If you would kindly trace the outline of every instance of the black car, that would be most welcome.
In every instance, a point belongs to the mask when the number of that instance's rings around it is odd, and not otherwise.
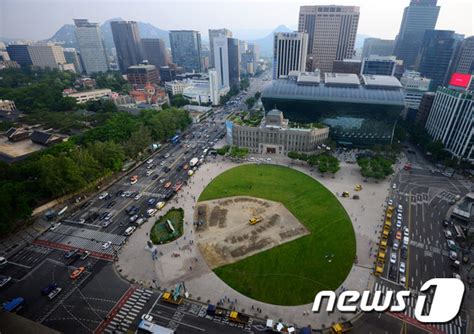
[[[87,208],[92,202],[93,201],[88,201],[86,202],[81,205],[81,209]]]
[[[125,192],[123,190],[119,190],[116,194],[117,197],[123,196],[121,195]]]
[[[164,167],[163,171],[165,172],[163,173],[167,173],[171,171],[172,170],[168,167]]]
[[[404,245],[401,249],[401,257],[406,260],[407,258],[407,249]]]
[[[41,294],[45,296],[46,296],[52,292],[52,291],[58,287],[59,286],[55,283],[52,283],[50,284],[46,287],[41,290]]]
[[[395,279],[397,275],[397,270],[395,266],[391,266],[389,272],[389,276],[391,279]]]
[[[177,166],[177,171],[181,171],[183,169],[183,165],[181,164]]]
[[[77,252],[73,255],[66,261],[67,265],[71,265],[79,259],[82,255],[82,253],[78,252]]]
[[[74,255],[80,250],[76,249],[72,249],[74,250],[70,250],[64,254],[64,257],[67,259],[71,258]]]
[[[154,180],[158,179],[159,175],[157,174],[156,174],[152,176],[152,180]]]
[[[113,207],[116,203],[116,201],[114,201],[110,202],[107,206],[107,208],[109,208]]]
[[[107,216],[108,214],[109,216],[109,212],[103,212],[101,215],[100,213],[99,220],[104,220]]]

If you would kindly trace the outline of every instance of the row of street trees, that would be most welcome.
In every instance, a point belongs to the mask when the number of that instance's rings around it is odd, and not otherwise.
[[[340,164],[339,160],[335,157],[326,153],[322,154],[316,154],[310,155],[302,153],[294,152],[293,151],[288,153],[288,157],[294,160],[306,161],[309,165],[313,167],[318,166],[318,171],[322,174],[329,172],[333,174],[333,175],[337,173],[340,169]]]

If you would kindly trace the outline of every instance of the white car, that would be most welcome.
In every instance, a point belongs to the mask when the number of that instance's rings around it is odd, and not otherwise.
[[[397,229],[400,229],[402,224],[402,220],[398,219],[397,220],[396,225]]]
[[[148,161],[147,159],[147,164],[152,164],[153,163],[153,159],[149,159]]]
[[[155,215],[158,210],[156,209],[148,209],[147,212],[147,214],[151,217]]]
[[[62,223],[55,223],[57,224],[52,224],[50,228],[51,231],[53,231],[57,229],[61,224]]]
[[[137,194],[134,198],[135,200],[139,200],[142,196],[142,194],[141,193]]]
[[[452,232],[448,230],[445,230],[445,237],[448,239],[452,239]]]
[[[102,249],[105,250],[107,249],[111,246],[112,242],[110,241],[105,242],[107,243],[102,244]]]
[[[409,238],[408,236],[404,236],[403,239],[403,244],[404,246],[408,246],[409,242]]]
[[[152,316],[149,314],[143,314],[141,317],[142,320],[147,320],[145,321],[152,322],[153,320],[153,316]]]
[[[450,251],[449,253],[449,257],[452,261],[456,261],[457,259],[457,253],[453,251]]]
[[[102,225],[104,228],[109,226],[112,222],[112,220],[105,220],[102,224]]]
[[[134,226],[130,226],[132,227],[128,227],[124,232],[124,235],[129,236],[136,230],[136,227]]]
[[[405,262],[400,262],[399,271],[402,275],[403,274],[405,273],[406,266]]]
[[[403,218],[402,214],[401,213],[397,213],[397,218],[398,220],[402,220]]]
[[[409,229],[410,228],[406,227],[403,229],[403,233],[404,237],[408,237],[409,235]]]
[[[391,199],[388,200],[388,205],[391,206],[393,205],[393,200]]]
[[[393,250],[396,251],[399,249],[399,241],[397,240],[395,240],[393,244]]]
[[[399,212],[403,212],[403,207],[400,203],[397,208]]]
[[[7,264],[8,261],[7,261],[5,257],[0,257],[0,266],[2,266],[6,264]]]
[[[147,176],[149,176],[155,171],[153,170],[148,170],[146,173]]]
[[[459,274],[455,273],[453,273],[453,278],[455,278],[461,280],[461,276]]]
[[[396,184],[393,184],[392,187],[394,189],[396,189]]]
[[[84,224],[86,220],[84,218],[80,218],[77,222],[77,224],[82,224],[80,225]]]
[[[98,198],[101,200],[105,199],[108,195],[108,193],[106,192],[104,192],[100,194]]]
[[[405,275],[401,275],[400,278],[400,284],[405,285],[406,283],[406,279]]]
[[[392,252],[390,258],[390,263],[395,264],[397,261],[397,257],[396,253]]]

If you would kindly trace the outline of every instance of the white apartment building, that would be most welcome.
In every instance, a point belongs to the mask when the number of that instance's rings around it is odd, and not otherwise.
[[[274,33],[273,54],[273,79],[277,79],[281,77],[285,77],[292,71],[305,71],[306,65],[306,58],[308,47],[308,34],[300,32],[295,32],[291,33]]]
[[[473,92],[469,91],[460,91],[443,87],[439,87],[432,105],[425,128],[434,141],[438,140],[442,142],[446,150],[452,154],[455,158],[474,162],[473,140],[474,130],[474,105]]]
[[[95,101],[107,96],[111,95],[112,91],[109,89],[97,89],[95,90],[76,92],[64,94],[66,96],[71,97],[76,99],[77,103],[84,103],[88,101]]]
[[[179,80],[175,80],[173,81],[165,82],[165,89],[168,93],[172,95],[183,94],[184,89],[190,85],[191,84],[187,81]]]
[[[59,69],[61,65],[66,64],[66,60],[64,55],[63,48],[60,46],[47,43],[49,44],[36,44],[28,45],[28,52],[30,56],[33,66],[44,68]]]
[[[319,69],[323,72],[331,72],[333,67],[333,62],[336,60],[351,59],[354,55],[355,41],[357,32],[359,17],[359,7],[351,6],[327,5],[321,6],[301,6],[299,14],[298,31],[308,33],[308,60],[311,60],[312,70]]]
[[[400,81],[404,89],[405,102],[406,108],[413,109],[418,109],[424,93],[429,91],[431,80],[427,78],[421,76],[420,72],[410,71],[406,71],[401,78]]]

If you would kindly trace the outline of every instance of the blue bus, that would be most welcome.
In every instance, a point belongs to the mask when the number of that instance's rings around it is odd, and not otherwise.
[[[180,142],[180,136],[181,135],[177,134],[170,139],[170,140],[172,144],[176,144]]]
[[[20,309],[23,306],[24,302],[24,298],[20,297],[16,297],[18,298],[14,298],[9,301],[4,303],[3,306],[3,310],[6,312],[13,312]]]

